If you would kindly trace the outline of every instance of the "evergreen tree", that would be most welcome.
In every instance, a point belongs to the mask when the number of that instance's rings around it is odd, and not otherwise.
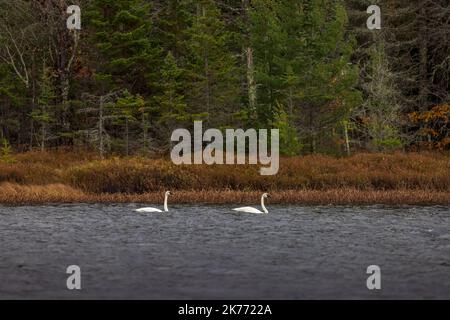
[[[345,34],[347,21],[346,13],[340,1],[326,0],[305,1],[287,0],[258,0],[255,4],[252,16],[253,29],[252,33],[255,50],[258,88],[258,107],[261,121],[270,125],[277,113],[277,105],[282,105],[288,114],[287,123],[297,126],[302,143],[308,146],[310,152],[330,150],[336,149],[335,141],[338,137],[337,132],[342,130],[344,121],[349,118],[351,109],[359,100],[359,95],[355,88],[357,77],[356,69],[349,64],[353,49]]]
[[[86,13],[92,34],[91,42],[100,52],[100,68],[97,67],[99,73],[103,73],[111,76],[117,86],[128,89],[133,93],[141,93],[145,94],[151,85],[151,80],[154,75],[154,60],[159,50],[153,46],[151,41],[152,29],[151,5],[143,0],[126,0],[122,1],[108,0],[93,0]],[[97,66],[99,61],[95,61]]]
[[[49,139],[51,134],[51,126],[55,121],[55,108],[54,101],[57,96],[52,82],[51,68],[46,67],[45,62],[42,71],[42,75],[40,83],[40,92],[37,103],[38,109],[31,112],[32,119],[38,123],[40,127],[39,135],[39,139],[41,151],[45,151],[46,143]]]
[[[165,0],[161,7],[156,23],[155,34],[157,38],[156,41],[159,47],[164,48],[164,54],[170,52],[178,63],[181,64],[186,56],[187,46],[187,39],[188,37],[187,30],[191,24],[194,17],[192,10],[193,5],[190,0]],[[163,60],[166,58],[163,54],[159,59]]]
[[[254,52],[254,65],[257,89],[257,115],[259,125],[265,127],[269,126],[274,118],[277,109],[277,105],[282,98],[283,77],[284,71],[280,60],[283,54],[286,42],[278,15],[281,4],[282,5],[281,1],[273,0],[255,0],[250,15],[250,33],[251,37],[250,44]]]
[[[280,145],[280,154],[286,156],[294,156],[299,155],[302,150],[304,146],[300,142],[298,138],[298,133],[295,127],[291,126],[288,114],[280,106],[280,110],[276,113],[273,125],[273,127],[279,129],[280,139],[279,141]]]
[[[123,132],[122,139],[124,142],[124,152],[127,157],[130,153],[130,127],[138,122],[136,115],[143,111],[143,108],[145,108],[145,102],[141,95],[133,95],[129,92],[125,91],[122,97],[118,98],[115,104],[109,105],[112,109],[111,113],[114,120],[113,124],[123,128]]]
[[[183,127],[190,126],[190,122],[192,118],[195,118],[195,114],[191,113],[187,108],[184,94],[185,90],[184,71],[183,69],[179,67],[175,58],[171,52],[169,52],[163,62],[160,72],[161,76],[159,86],[159,93],[154,99],[154,104],[156,108],[154,108],[153,113],[157,119],[156,123],[158,130],[158,137],[162,144],[162,148],[167,147],[170,138],[171,132],[178,127]]]
[[[24,98],[25,94],[21,84],[12,74],[8,65],[0,63],[0,140],[5,139],[13,141],[19,140],[17,136],[20,131],[20,128],[25,125],[25,120],[21,112],[27,106]]]
[[[135,128],[140,127],[144,149],[148,148],[149,111],[146,106],[149,102],[152,94],[157,91],[159,78],[158,71],[158,58],[161,54],[161,50],[152,39],[153,34],[151,5],[145,0],[127,0],[123,1],[103,0],[93,0],[86,13],[89,23],[89,28],[92,35],[90,41],[98,50],[100,63],[96,62],[96,86],[100,92],[100,96],[126,90],[126,95],[117,102],[109,106],[117,110],[108,110],[114,117],[113,126],[119,130],[111,132],[111,141],[118,141],[124,148],[125,154],[130,154],[130,134],[134,134]],[[119,140],[112,138],[114,134]],[[140,125],[136,119],[140,118]]]
[[[161,90],[161,95],[156,98],[161,116],[159,120],[161,124],[170,126],[175,122],[181,124],[190,119],[186,103],[185,103],[183,79],[183,70],[179,68],[175,59],[171,52],[169,52],[166,57],[163,65],[161,69],[161,80],[160,84]]]
[[[309,152],[339,152],[338,141],[346,137],[346,123],[350,116],[352,110],[360,101],[360,93],[355,89],[357,82],[357,68],[351,64],[351,56],[353,52],[353,41],[346,36],[347,16],[345,10],[340,1],[328,0],[317,0],[304,5],[305,20],[300,39],[302,48],[301,54],[294,58],[292,66],[295,75],[300,76],[298,80],[292,78],[293,85],[299,89],[296,98],[300,99],[300,111],[296,120],[299,125],[304,141],[309,147]]]
[[[192,25],[187,31],[189,36],[187,45],[188,49],[187,79],[188,84],[187,91],[187,96],[188,102],[193,112],[198,114],[205,113],[208,122],[210,126],[225,126],[233,120],[231,116],[236,107],[239,89],[236,74],[236,61],[234,57],[228,49],[229,39],[230,35],[225,28],[224,24],[220,18],[220,13],[214,0],[199,0],[194,1],[197,11]]]

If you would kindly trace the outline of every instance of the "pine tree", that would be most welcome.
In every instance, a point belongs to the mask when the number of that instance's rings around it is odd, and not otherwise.
[[[183,70],[178,66],[173,54],[169,51],[164,61],[161,71],[161,81],[160,85],[161,89],[161,95],[156,98],[161,115],[159,120],[161,124],[171,126],[175,123],[182,124],[188,120],[190,120],[190,116],[187,110],[187,106],[185,102],[183,79]]]
[[[308,146],[309,152],[336,150],[337,131],[342,131],[344,122],[349,118],[351,109],[359,100],[359,95],[355,88],[357,81],[357,71],[350,63],[353,50],[346,33],[347,18],[345,10],[339,1],[327,0],[304,1],[290,0],[256,0],[252,16],[253,29],[252,33],[255,50],[258,90],[258,105],[260,120],[270,126],[279,109],[278,104],[287,112],[287,125],[296,126],[302,143]]]
[[[152,27],[150,4],[143,0],[126,0],[122,1],[108,0],[93,0],[86,13],[92,35],[91,42],[100,52],[100,61],[96,61],[96,65],[100,62],[98,73],[103,73],[111,76],[117,86],[128,89],[133,93],[146,93],[151,85],[150,81],[155,71],[152,66],[159,49],[154,47],[151,41]]]
[[[163,60],[166,58],[164,54],[171,53],[179,64],[183,62],[182,60],[186,57],[187,45],[186,41],[188,37],[187,30],[191,24],[194,17],[192,13],[192,9],[193,5],[190,0],[165,0],[161,5],[157,20],[155,22],[155,31],[156,41],[159,47],[164,48],[164,53],[159,59]]]
[[[234,57],[228,49],[230,36],[220,18],[220,12],[213,0],[200,0],[194,1],[197,11],[192,25],[187,31],[189,36],[187,45],[188,49],[187,79],[186,80],[189,84],[187,91],[187,100],[194,113],[200,114],[205,113],[207,122],[212,126],[226,125],[232,121],[232,115],[236,108],[239,89],[236,68],[236,61]]]
[[[286,42],[278,15],[282,2],[275,0],[255,0],[250,14],[250,45],[253,50],[254,65],[257,90],[257,109],[256,111],[259,125],[265,127],[270,126],[276,114],[278,104],[282,98],[283,77],[284,71],[280,61]]]
[[[295,156],[299,154],[302,150],[304,146],[300,142],[298,138],[298,133],[295,127],[291,126],[288,114],[287,114],[280,105],[280,108],[276,114],[273,124],[273,127],[279,129],[280,139],[280,154],[286,156]]]
[[[42,74],[40,84],[40,92],[37,103],[38,109],[31,112],[32,119],[38,123],[40,127],[39,136],[40,145],[41,151],[44,151],[46,147],[46,143],[49,139],[51,134],[51,124],[55,122],[55,108],[54,101],[57,96],[52,82],[51,69],[46,67],[45,62],[42,70]]]
[[[192,118],[195,118],[195,114],[188,110],[184,95],[185,89],[184,70],[178,66],[176,59],[170,51],[166,56],[161,67],[160,71],[159,94],[153,98],[153,103],[152,114],[156,119],[155,124],[158,131],[157,133],[162,149],[165,149],[169,144],[171,132],[176,128],[189,126]]]
[[[1,140],[0,155],[0,162],[8,164],[14,163],[15,162],[15,158],[12,155],[12,148],[8,140],[4,138]]]
[[[153,33],[151,5],[147,1],[141,0],[127,0],[123,1],[105,0],[93,0],[90,5],[85,15],[88,20],[88,28],[91,34],[90,42],[97,50],[99,61],[94,61],[97,66],[95,76],[97,89],[101,96],[115,93],[125,90],[126,96],[116,103],[109,106],[118,110],[108,110],[114,118],[113,124],[118,131],[112,131],[111,141],[115,141],[112,137],[117,136],[123,143],[126,155],[130,154],[130,135],[138,125],[142,133],[144,150],[148,147],[147,138],[149,126],[149,112],[146,106],[150,100],[150,95],[157,90],[159,78],[158,73],[158,58],[161,54],[161,50],[153,40]],[[137,119],[141,119],[139,126]]]
[[[18,133],[21,127],[26,125],[26,121],[23,117],[21,110],[25,109],[27,105],[25,101],[26,92],[23,92],[22,84],[13,76],[8,65],[0,63],[0,139],[7,139],[9,140],[16,139]]]
[[[117,99],[115,104],[110,105],[111,110],[111,114],[114,120],[113,124],[123,128],[124,133],[123,135],[125,156],[130,154],[130,126],[137,123],[138,120],[136,116],[145,108],[145,102],[141,95],[133,95],[129,92],[125,91],[121,97]]]

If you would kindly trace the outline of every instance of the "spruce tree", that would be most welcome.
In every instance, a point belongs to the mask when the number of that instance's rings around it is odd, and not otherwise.
[[[98,61],[95,61],[95,80],[96,86],[101,96],[126,90],[126,97],[111,106],[118,109],[109,111],[115,116],[114,126],[119,129],[116,135],[123,142],[125,154],[130,154],[129,140],[130,132],[134,132],[139,126],[143,137],[146,140],[149,123],[148,116],[148,110],[142,106],[147,104],[152,94],[157,90],[158,74],[158,57],[161,51],[153,42],[153,34],[151,5],[147,1],[141,0],[127,0],[123,1],[105,0],[92,0],[85,15],[88,21],[88,28],[91,34],[90,43],[97,49]],[[148,145],[145,140],[142,145]],[[142,119],[138,124],[137,118]],[[145,100],[142,104],[141,98]],[[134,108],[138,104],[139,108]]]
[[[220,16],[220,12],[214,0],[199,0],[194,2],[196,6],[195,18],[191,27],[187,30],[188,36],[188,62],[186,67],[188,84],[187,93],[188,104],[193,112],[199,114],[204,113],[210,126],[225,126],[232,121],[232,115],[236,108],[239,89],[236,67],[236,60],[228,48],[230,37]]]
[[[301,7],[304,17],[303,33],[298,39],[303,49],[299,51],[294,47],[297,54],[293,59],[291,66],[294,75],[299,76],[299,80],[293,79],[294,87],[298,90],[294,97],[300,100],[297,120],[304,143],[308,145],[310,152],[327,152],[338,153],[342,150],[339,141],[346,137],[346,123],[350,117],[352,109],[361,101],[361,94],[356,88],[358,76],[357,67],[352,65],[351,60],[355,43],[347,36],[346,31],[348,20],[346,12],[340,0],[317,0],[305,2]]]
[[[27,92],[24,92],[22,84],[14,77],[8,65],[6,64],[0,63],[0,135],[0,139],[16,140],[21,127],[22,127],[27,123],[23,116],[23,110],[27,106],[25,97]]]
[[[44,151],[46,147],[46,143],[51,136],[51,126],[55,121],[55,107],[54,103],[57,96],[55,89],[52,82],[52,78],[51,69],[47,67],[44,62],[44,66],[42,69],[42,74],[40,84],[40,93],[37,100],[38,109],[32,111],[31,114],[32,119],[39,124],[40,128],[38,135],[39,137],[40,147],[41,151]]]
[[[194,6],[191,0],[165,0],[161,7],[155,22],[155,40],[159,46],[165,50],[163,54],[159,57],[162,61],[166,58],[166,54],[170,52],[174,57],[178,64],[182,63],[186,56],[187,44],[186,42],[188,37],[187,30],[191,24],[194,17],[192,10]]]
[[[191,119],[196,116],[188,109],[184,94],[185,90],[185,71],[178,64],[172,52],[168,52],[162,64],[160,71],[159,94],[154,97],[153,102],[152,115],[156,118],[155,125],[158,130],[157,134],[162,149],[167,148],[171,133],[174,129],[184,127],[189,127]]]
[[[152,76],[155,72],[154,67],[154,59],[158,51],[153,45],[151,40],[152,28],[151,5],[143,0],[126,0],[122,1],[108,0],[93,0],[86,13],[90,30],[93,35],[90,41],[100,52],[100,61],[96,61],[97,72],[110,75],[117,86],[128,89],[133,93],[146,93],[151,83]]]
[[[170,126],[176,123],[182,124],[190,119],[185,100],[183,89],[184,89],[183,82],[183,70],[179,68],[173,55],[170,51],[164,60],[161,70],[161,80],[160,84],[161,90],[161,95],[156,98],[156,101],[160,109],[160,123]]]
[[[130,129],[133,125],[137,124],[138,120],[137,115],[146,111],[142,109],[144,109],[146,104],[142,96],[138,95],[133,95],[129,92],[125,91],[121,97],[117,99],[116,103],[110,105],[114,125],[117,125],[122,128],[123,133],[122,138],[124,146],[124,153],[126,156],[130,155],[130,141],[133,139],[130,139]]]
[[[257,109],[258,125],[265,127],[270,126],[277,112],[277,106],[282,98],[283,77],[284,71],[280,60],[282,56],[286,42],[278,15],[281,4],[281,2],[276,0],[255,0],[250,14],[250,33],[251,37],[250,44],[254,52],[254,65],[257,90]]]
[[[351,41],[346,36],[347,15],[340,1],[328,0],[301,1],[293,0],[257,0],[254,4],[252,19],[253,28],[252,33],[257,74],[258,92],[258,105],[260,120],[268,126],[276,118],[280,119],[279,114],[287,113],[288,125],[297,127],[300,141],[308,147],[309,152],[326,151],[339,151],[336,143],[339,138],[339,132],[343,132],[343,123],[350,117],[350,110],[359,102],[359,93],[354,89],[357,82],[357,70],[350,63],[353,50]]]

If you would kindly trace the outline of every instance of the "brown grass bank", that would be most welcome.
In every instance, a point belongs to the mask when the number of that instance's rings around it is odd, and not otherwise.
[[[272,193],[268,204],[328,205],[365,205],[378,204],[397,205],[401,204],[418,205],[450,205],[450,192],[430,192],[419,190],[394,190],[386,191],[347,189],[332,189],[330,190],[289,190]],[[108,194],[89,194],[67,186],[59,184],[40,186],[24,186],[16,184],[4,183],[0,185],[0,203],[7,205],[21,205],[25,204],[34,205],[54,203],[149,203],[162,203],[163,195],[159,192],[155,192],[140,194],[124,194],[120,193]],[[178,204],[259,204],[260,192],[253,191],[249,192],[228,190],[209,190],[207,191],[177,191],[170,197],[170,203]]]
[[[171,203],[257,203],[262,190],[271,192],[270,204],[280,203],[314,205],[319,204],[409,204],[418,205],[435,204],[450,205],[450,157],[440,154],[360,154],[347,158],[336,158],[324,156],[310,156],[281,159],[279,175],[262,177],[255,166],[176,166],[166,160],[154,160],[141,157],[98,159],[95,155],[57,152],[53,153],[30,153],[17,155],[14,163],[0,163],[0,203],[9,205],[26,204],[94,202],[128,202],[157,203],[162,201],[162,191],[167,190],[175,191]]]

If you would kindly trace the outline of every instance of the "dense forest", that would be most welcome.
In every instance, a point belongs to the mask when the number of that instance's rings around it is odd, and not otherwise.
[[[450,146],[450,8],[448,0],[118,0],[0,0],[0,136],[4,152],[66,148],[74,150],[94,150],[102,155],[169,154],[171,132],[177,128],[192,128],[194,120],[203,120],[205,128],[280,128],[281,153],[285,155],[320,153],[342,155],[361,151],[421,150],[426,149],[448,150]],[[68,30],[66,7],[75,4],[81,6],[81,29]],[[366,9],[373,4],[380,5],[382,16],[381,29],[369,30],[366,23],[370,15]]]

